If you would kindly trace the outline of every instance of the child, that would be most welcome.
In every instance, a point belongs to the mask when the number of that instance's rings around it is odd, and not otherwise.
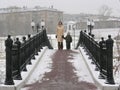
[[[72,41],[72,36],[71,38],[70,32],[68,32],[66,37],[63,38],[66,40],[66,46],[67,50],[71,49],[71,45],[70,45]]]

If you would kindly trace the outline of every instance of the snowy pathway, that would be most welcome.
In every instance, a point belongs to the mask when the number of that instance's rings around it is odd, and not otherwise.
[[[97,90],[97,87],[95,86],[93,81],[91,77],[83,60],[82,56],[79,52],[78,50],[47,50],[45,54],[43,56],[41,60],[35,70],[31,76],[29,80],[26,84],[21,90]]]

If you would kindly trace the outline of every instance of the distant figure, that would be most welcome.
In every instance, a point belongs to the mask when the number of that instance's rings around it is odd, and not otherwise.
[[[45,21],[43,19],[41,22],[41,25],[42,31],[45,27]]]
[[[60,21],[59,20],[57,27],[56,33],[56,37],[58,42],[58,49],[63,49],[63,44],[64,32],[64,27],[62,22]]]
[[[66,48],[67,50],[71,49],[71,46],[72,38],[70,34],[70,32],[68,32],[66,37],[63,38],[66,40]]]
[[[35,23],[32,19],[31,25],[33,32],[35,29]]]
[[[87,20],[87,21],[88,33],[90,33],[91,26],[90,19]]]

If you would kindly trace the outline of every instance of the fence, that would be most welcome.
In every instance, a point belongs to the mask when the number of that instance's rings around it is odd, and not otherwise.
[[[112,71],[113,67],[113,59],[112,61],[113,57],[113,52],[112,47],[113,49],[113,44],[112,39],[106,40],[106,49],[101,48],[99,43],[97,43],[94,39],[94,35],[87,35],[86,32],[81,31],[80,34],[79,40],[76,48],[78,48],[79,44],[80,45],[84,46],[85,49],[89,55],[89,59],[90,57],[93,61],[94,64],[95,62],[96,67],[96,71],[97,69],[101,71],[100,72],[99,78],[102,79],[106,79],[106,82],[104,83],[109,84],[114,84],[113,73],[113,69]]]
[[[29,36],[29,40],[25,41],[25,37],[24,40],[25,42],[21,44],[20,48],[18,44],[13,44],[11,50],[10,48],[6,46],[6,76],[5,85],[14,85],[13,79],[17,80],[21,80],[22,79],[21,75],[21,71],[27,71],[26,66],[27,64],[31,64],[31,60],[32,58],[35,59],[35,56],[33,56],[39,54],[36,52],[40,51],[41,48],[42,50],[42,46],[48,46],[49,49],[53,49],[52,46],[51,46],[46,33],[46,30],[42,30],[42,31],[31,38]]]

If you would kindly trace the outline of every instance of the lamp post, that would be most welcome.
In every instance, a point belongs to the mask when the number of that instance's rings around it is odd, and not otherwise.
[[[76,24],[74,24],[73,23],[72,28],[74,32],[74,49],[75,47],[75,30]]]
[[[73,28],[74,34],[74,49],[75,47],[75,28]]]
[[[31,25],[33,34],[34,34],[35,28],[35,24],[34,20],[32,20]]]

